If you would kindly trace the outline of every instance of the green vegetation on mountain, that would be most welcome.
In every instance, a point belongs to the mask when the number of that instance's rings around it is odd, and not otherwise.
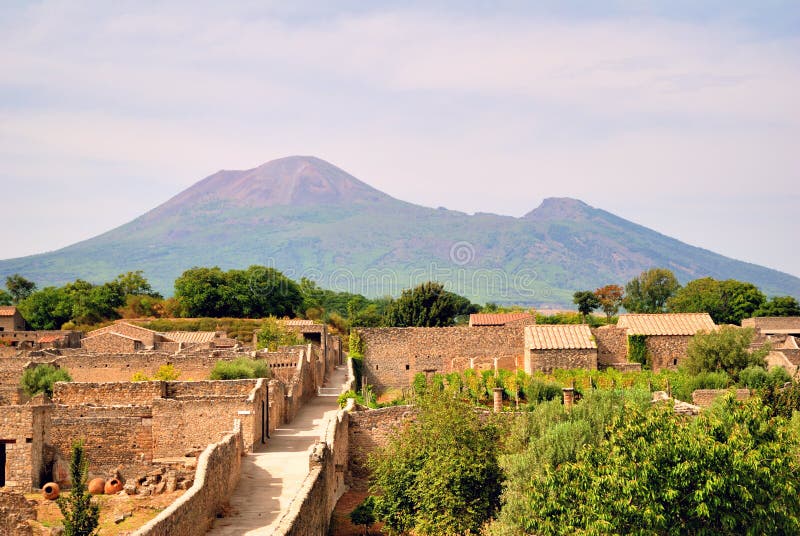
[[[387,196],[326,162],[312,157],[291,157],[273,161],[252,170],[217,172],[136,220],[101,235],[51,253],[0,261],[0,276],[22,273],[42,286],[58,286],[79,278],[96,283],[111,280],[117,274],[141,269],[159,292],[171,295],[175,278],[193,266],[219,266],[222,270],[243,269],[254,264],[274,267],[293,280],[309,279],[326,289],[371,297],[394,295],[425,280],[441,281],[450,290],[477,302],[568,305],[574,291],[625,282],[643,271],[658,265],[672,270],[681,282],[702,277],[751,281],[769,295],[800,296],[800,278],[728,258],[683,243],[573,199],[546,199],[538,208],[521,218],[479,213],[472,215],[450,210],[421,207]]]

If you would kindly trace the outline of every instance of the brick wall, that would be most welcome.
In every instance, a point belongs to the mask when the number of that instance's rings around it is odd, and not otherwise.
[[[685,360],[687,356],[687,347],[693,336],[648,336],[646,339],[646,344],[652,369],[655,372],[665,369],[677,369]]]
[[[540,371],[549,373],[556,369],[568,369],[581,368],[591,370],[596,370],[598,358],[596,349],[552,349],[548,350],[529,350],[530,367],[526,364],[525,371]]]
[[[592,333],[595,338],[597,346],[597,358],[598,366],[605,366],[616,363],[627,363],[627,330],[612,325],[608,325],[592,329]]]
[[[469,368],[471,363],[498,360],[498,367],[512,369],[523,366],[524,346],[524,328],[520,326],[506,327],[502,326],[472,327],[460,326],[443,328],[367,328],[358,330],[365,344],[364,369],[368,383],[379,389],[409,387],[416,373],[428,371],[447,372]]]
[[[349,418],[349,452],[347,472],[347,484],[354,490],[367,491],[369,473],[366,462],[369,454],[377,448],[386,444],[391,436],[405,421],[415,418],[416,410],[410,406],[394,406],[373,410],[351,412]]]
[[[205,533],[235,489],[241,475],[241,460],[244,453],[244,444],[240,422],[234,424],[233,432],[228,434],[218,442],[205,448],[198,460],[194,483],[189,490],[155,518],[135,532],[132,536],[192,536]]]

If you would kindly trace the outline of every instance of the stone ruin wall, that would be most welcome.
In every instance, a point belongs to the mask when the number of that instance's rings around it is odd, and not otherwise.
[[[563,369],[578,368],[593,370],[597,369],[598,360],[597,351],[594,349],[559,349],[555,350],[530,350],[530,369],[526,366],[526,371],[541,371],[546,373],[550,373],[557,368]]]
[[[468,368],[493,368],[497,359],[497,368],[512,369],[523,367],[524,349],[524,328],[520,326],[495,326],[475,327],[459,326],[440,328],[366,328],[358,330],[365,345],[364,368],[367,382],[380,390],[391,387],[405,388],[410,386],[416,373],[431,371],[445,373],[464,370]]]
[[[750,398],[750,393],[749,389],[699,389],[692,392],[692,404],[705,408],[711,406],[716,399],[729,393],[733,392],[735,396],[736,400],[742,401]]]
[[[676,370],[687,358],[687,347],[693,336],[646,336],[646,345],[648,353],[648,359],[651,363],[651,368],[655,372],[665,369]]]
[[[232,432],[227,434],[218,442],[207,446],[198,459],[195,480],[190,489],[152,520],[132,534],[134,536],[192,536],[205,533],[212,524],[216,516],[227,502],[237,486],[241,473],[242,457],[245,451],[240,423],[235,421]]]
[[[369,472],[367,468],[367,459],[370,453],[379,447],[385,446],[391,436],[403,423],[416,417],[416,410],[410,406],[392,406],[381,409],[351,412],[349,418],[349,451],[347,471],[347,484],[351,489],[359,491],[367,491],[369,486]]]
[[[0,535],[17,536],[33,536],[33,531],[27,520],[34,520],[38,517],[34,501],[27,501],[23,494],[0,488]]]
[[[6,453],[6,465],[5,470],[6,488],[24,491],[28,491],[32,482],[39,482],[42,478],[45,469],[42,454],[46,430],[49,424],[48,414],[43,406],[25,405],[23,406],[0,406],[0,442],[5,443]]]
[[[607,367],[614,364],[623,364],[628,362],[627,357],[627,330],[610,325],[598,327],[591,330],[597,345],[597,362],[599,367]]]

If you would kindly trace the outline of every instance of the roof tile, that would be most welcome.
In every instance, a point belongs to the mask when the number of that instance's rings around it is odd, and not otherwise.
[[[717,327],[708,313],[660,313],[658,314],[620,314],[617,326],[621,328],[627,328],[629,335],[661,336],[685,336],[694,335],[699,331],[712,331]]]
[[[574,324],[564,324],[560,325],[533,325],[525,327],[525,341],[527,349],[596,349],[597,346],[590,329],[588,325],[582,324],[578,325]]]

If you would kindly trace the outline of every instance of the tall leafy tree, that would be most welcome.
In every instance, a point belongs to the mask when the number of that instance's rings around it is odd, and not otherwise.
[[[765,302],[765,297],[756,286],[750,283],[733,280],[727,280],[719,281],[709,277],[690,281],[686,286],[681,288],[668,301],[668,310],[672,312],[707,312],[717,324],[740,324],[742,319],[751,317]]]
[[[664,311],[668,299],[678,291],[680,284],[672,271],[662,268],[653,268],[643,272],[638,276],[626,284],[625,291],[626,296],[623,302],[624,307],[631,313],[658,313]]]
[[[0,289],[0,306],[8,306],[13,304],[13,299],[11,295],[9,293],[2,289]]]
[[[443,285],[437,282],[427,282],[411,289],[404,290],[398,299],[389,304],[386,313],[386,321],[389,326],[404,327],[416,326],[421,327],[430,327],[449,326],[455,323],[457,317],[479,311],[479,306],[470,303],[468,299],[446,290]]]
[[[14,304],[18,303],[31,295],[37,288],[35,283],[25,278],[19,274],[16,274],[6,277],[6,286]]]
[[[576,291],[573,296],[573,303],[577,305],[578,310],[585,319],[593,311],[602,305],[596,295],[592,291],[586,290],[581,291]]]
[[[619,309],[622,304],[624,296],[624,290],[621,286],[611,284],[599,288],[594,291],[594,295],[595,295],[609,322],[613,316],[618,313]]]
[[[73,314],[73,300],[71,295],[62,288],[46,287],[29,296],[18,304],[19,310],[32,330],[56,330],[71,319]]]
[[[147,296],[157,298],[162,296],[153,290],[149,282],[144,276],[141,270],[136,271],[131,271],[118,275],[114,282],[120,287],[120,290],[124,296]]]
[[[775,296],[767,301],[755,312],[753,316],[762,317],[775,317],[800,316],[800,304],[793,296]]]

